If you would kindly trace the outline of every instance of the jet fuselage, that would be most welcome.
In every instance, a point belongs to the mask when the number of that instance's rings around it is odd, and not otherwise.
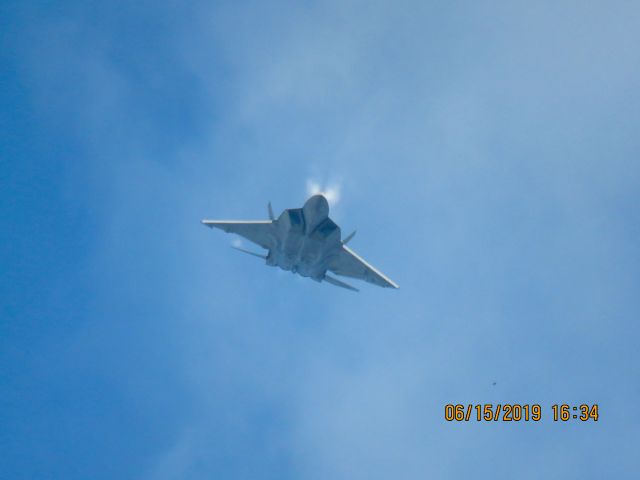
[[[266,263],[320,282],[324,277],[331,259],[339,252],[342,246],[340,228],[328,217],[329,211],[329,206],[325,197],[321,195],[315,195],[308,199],[302,208],[284,210],[275,223],[276,228],[274,241],[275,247],[269,250]]]

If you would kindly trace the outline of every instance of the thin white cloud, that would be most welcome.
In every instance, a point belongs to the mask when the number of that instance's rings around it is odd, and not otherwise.
[[[527,399],[561,398],[573,385],[540,363],[539,337],[545,339],[549,362],[565,356],[564,338],[580,330],[567,372],[581,372],[594,347],[608,340],[599,325],[609,312],[622,315],[632,293],[633,270],[624,270],[622,223],[601,224],[600,218],[609,218],[607,198],[621,198],[612,188],[638,177],[630,167],[622,177],[619,160],[608,165],[606,184],[586,146],[580,169],[559,159],[567,131],[578,141],[600,125],[593,105],[614,95],[585,95],[607,84],[631,85],[631,55],[582,56],[586,49],[559,27],[551,50],[538,40],[548,11],[540,8],[536,23],[522,16],[530,34],[510,36],[510,29],[472,49],[485,30],[450,35],[458,14],[416,15],[413,7],[372,16],[354,4],[341,22],[327,6],[319,28],[316,15],[282,17],[293,26],[281,36],[261,34],[255,24],[279,31],[281,23],[238,9],[249,36],[225,31],[224,44],[236,48],[227,56],[237,61],[234,95],[217,92],[221,82],[211,81],[221,68],[209,49],[191,48],[202,56],[198,78],[209,80],[213,106],[230,97],[230,119],[215,125],[217,143],[199,139],[186,147],[193,161],[159,163],[153,152],[160,139],[126,135],[114,156],[112,127],[131,115],[121,97],[141,83],[109,64],[107,54],[90,53],[103,62],[91,69],[80,98],[68,95],[62,105],[83,106],[77,115],[98,121],[79,122],[84,139],[106,158],[142,157],[132,165],[93,161],[110,193],[108,202],[96,195],[90,207],[108,209],[103,233],[94,242],[89,291],[96,315],[77,342],[91,361],[105,366],[128,396],[149,410],[175,415],[175,439],[154,454],[146,478],[199,478],[223,471],[269,466],[263,475],[270,476],[282,463],[293,464],[299,478],[375,478],[391,471],[402,478],[485,476],[496,472],[489,462],[460,462],[460,451],[479,458],[478,444],[505,449],[526,471],[557,471],[553,459],[549,451],[575,454],[571,445],[564,452],[543,429],[535,449],[509,451],[511,438],[487,429],[457,429],[441,422],[442,405],[456,398],[495,401],[478,383],[492,370],[510,381],[505,394]],[[205,212],[251,218],[250,212],[228,207],[230,190],[252,210],[275,183],[291,186],[306,178],[307,195],[323,193],[333,207],[341,201],[342,183],[317,172],[344,172],[352,197],[357,179],[367,192],[386,185],[389,205],[398,211],[397,222],[414,222],[413,238],[388,234],[387,257],[372,254],[370,259],[386,272],[403,271],[408,284],[395,298],[371,288],[365,303],[281,270],[241,265],[230,253],[216,250],[223,233],[205,231],[193,220]],[[66,71],[86,72],[85,57],[68,42],[70,55],[56,47]],[[526,150],[531,125],[553,125],[563,139],[535,130],[549,146]],[[118,317],[131,304],[150,315],[131,315],[124,327],[100,320]],[[49,69],[35,70],[46,94],[59,89]],[[318,168],[296,165],[300,150],[314,152]],[[564,101],[573,122],[565,124],[550,96]],[[529,263],[521,264],[521,253],[540,226]],[[474,58],[459,58],[453,70],[445,53],[474,52]],[[113,344],[123,346],[116,359],[96,359]],[[534,337],[518,334],[523,321],[536,322]],[[248,131],[256,140],[252,147],[239,147],[236,140]],[[285,136],[299,139],[288,155],[280,155]],[[121,374],[119,364],[138,365],[140,350],[151,360]],[[402,30],[387,17],[404,19],[407,11],[414,19]],[[256,413],[272,410],[274,424],[256,420]],[[295,207],[284,187],[278,207]],[[597,385],[585,381],[576,392],[598,392]],[[611,450],[621,455],[632,442],[618,441]],[[242,168],[210,159],[227,158],[231,152]],[[152,317],[155,336],[148,340],[146,319]],[[547,152],[549,168],[532,155]],[[249,440],[263,434],[269,449]],[[633,428],[619,430],[618,439],[632,436]],[[141,228],[139,220],[142,214],[155,216]],[[393,32],[393,44],[375,32]],[[504,157],[494,158],[498,136]],[[634,327],[617,322],[609,332]],[[616,64],[625,65],[624,75],[614,76]],[[394,175],[389,176],[389,158],[395,158]],[[272,286],[273,270],[284,285]],[[73,164],[82,182],[87,173]],[[424,26],[444,22],[444,30]],[[222,175],[230,176],[227,182],[213,183]],[[568,105],[566,87],[576,101]],[[174,432],[164,426],[161,439]],[[197,41],[209,34],[190,33]],[[582,158],[579,148],[568,158]],[[609,363],[589,367],[604,371]],[[618,368],[620,380],[630,371]]]

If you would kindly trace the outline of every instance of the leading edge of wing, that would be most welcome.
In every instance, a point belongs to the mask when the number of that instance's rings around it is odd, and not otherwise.
[[[225,226],[242,225],[258,225],[262,224],[266,225],[274,223],[270,220],[256,220],[252,221],[232,220],[209,220],[205,219],[200,222],[204,225],[211,227],[215,227],[224,229]]]
[[[351,249],[345,245],[341,247],[348,253],[354,257],[366,267],[372,271],[386,282],[388,283],[391,288],[399,289],[399,285],[394,282],[389,278],[362,258]]]

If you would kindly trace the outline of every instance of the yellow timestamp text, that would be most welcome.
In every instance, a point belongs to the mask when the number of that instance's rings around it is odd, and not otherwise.
[[[543,417],[543,409],[540,404],[446,404],[444,410],[444,419],[449,422],[477,421],[494,422],[511,422],[528,421],[539,422]],[[582,404],[578,405],[562,404],[553,404],[551,408],[551,418],[555,421],[565,422],[573,420],[598,422],[599,410],[598,404]]]

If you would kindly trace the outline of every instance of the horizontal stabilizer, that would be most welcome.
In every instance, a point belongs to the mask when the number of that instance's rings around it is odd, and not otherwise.
[[[357,292],[359,292],[360,291],[356,288],[335,278],[328,276],[330,275],[325,275],[324,280],[336,286],[337,286],[350,290]]]
[[[249,251],[241,248],[239,247],[233,246],[231,247],[239,251],[255,256],[266,260],[267,258],[267,256]]]

